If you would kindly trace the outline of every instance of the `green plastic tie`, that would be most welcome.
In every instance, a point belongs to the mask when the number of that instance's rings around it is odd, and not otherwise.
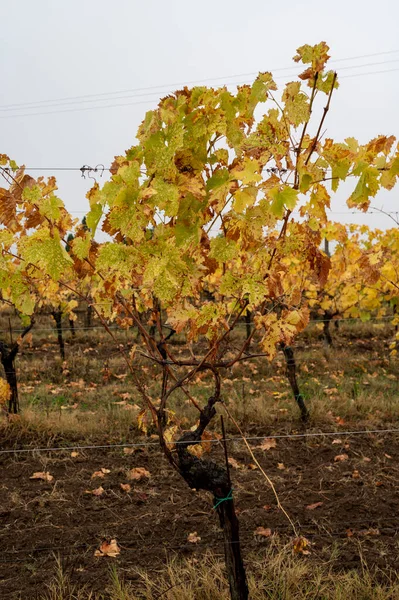
[[[226,497],[223,498],[219,498],[216,503],[213,507],[213,509],[215,509],[222,503],[226,501],[233,500],[233,489],[231,489]]]

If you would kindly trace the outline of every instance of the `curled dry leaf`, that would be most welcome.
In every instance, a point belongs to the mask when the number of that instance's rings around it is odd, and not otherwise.
[[[120,549],[117,543],[116,539],[111,539],[109,542],[107,541],[102,542],[99,549],[95,551],[94,556],[99,557],[107,556],[112,557],[117,557],[120,553]]]
[[[347,454],[343,453],[344,454],[336,455],[334,458],[334,462],[342,462],[348,460],[349,456]]]
[[[131,489],[131,485],[127,483],[126,484],[122,483],[121,482],[120,486],[123,491],[127,493],[129,493]]]
[[[270,528],[265,528],[260,526],[254,531],[254,535],[256,535],[264,537],[270,537],[272,534],[272,532]]]
[[[229,465],[236,469],[239,469],[243,467],[237,460],[232,457],[229,457],[228,460]]]
[[[361,530],[359,531],[359,535],[366,536],[379,536],[380,534],[380,532],[378,528],[370,528],[366,530]]]
[[[318,508],[324,504],[322,503],[324,502],[320,501],[306,506],[306,509],[309,510],[314,510]]]
[[[125,455],[132,455],[134,452],[134,448],[128,447],[124,447],[123,451]]]
[[[72,451],[70,455],[73,458],[75,458],[79,456],[79,452],[75,451]]]
[[[352,478],[354,479],[358,479],[360,478],[360,474],[358,470],[354,470],[352,474]]]
[[[108,469],[102,468],[98,471],[96,471],[92,474],[91,479],[98,478],[104,478],[105,475],[110,473],[111,471]]]
[[[144,478],[150,478],[151,476],[150,472],[144,468],[142,467],[135,467],[128,471],[127,476],[128,479],[138,481]]]
[[[301,537],[295,538],[293,541],[293,551],[297,554],[308,555],[311,553],[308,548],[310,547],[311,543],[308,539],[302,536]]]
[[[338,439],[334,439],[332,442],[332,444],[341,444],[344,442],[341,439],[337,438]]]
[[[276,447],[276,439],[268,438],[266,438],[261,444],[258,448],[263,450],[267,451],[271,449]]]
[[[105,491],[103,487],[101,486],[93,490],[86,490],[85,493],[87,494],[91,494],[95,496],[101,496],[104,492]]]
[[[277,466],[278,469],[281,470],[285,470],[286,468],[284,464],[285,463],[278,463]]]
[[[191,543],[197,543],[202,540],[201,539],[200,535],[199,537],[196,531],[195,531],[191,533],[190,533],[187,538],[187,541]]]
[[[48,472],[36,472],[29,478],[32,479],[42,480],[48,482],[49,482],[53,481],[54,477]]]

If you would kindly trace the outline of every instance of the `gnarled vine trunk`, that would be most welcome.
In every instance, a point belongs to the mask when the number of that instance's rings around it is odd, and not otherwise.
[[[72,337],[72,338],[76,338],[76,334],[74,321],[73,319],[69,319],[69,324],[70,330]]]
[[[248,589],[244,564],[242,557],[239,534],[239,524],[234,505],[233,494],[227,468],[221,466],[214,461],[196,457],[187,450],[189,446],[201,443],[201,437],[205,429],[216,413],[214,406],[217,400],[212,396],[200,416],[200,422],[195,431],[186,432],[177,442],[177,461],[174,465],[191,488],[207,490],[213,494],[214,508],[218,514],[223,536],[226,569],[232,600],[248,600]]]
[[[62,313],[61,309],[52,311],[51,313],[56,325],[57,337],[57,341],[58,341],[61,359],[64,363],[65,359],[65,346],[63,337],[62,324]]]
[[[303,397],[300,391],[297,379],[296,372],[296,364],[295,359],[294,352],[292,347],[284,344],[281,344],[285,359],[287,368],[287,376],[289,381],[296,401],[299,407],[301,414],[301,418],[303,422],[307,422],[310,416]]]
[[[8,405],[8,413],[18,414],[19,408],[18,383],[15,365],[15,359],[19,350],[20,346],[18,341],[14,342],[10,347],[7,343],[0,341],[0,360],[3,366],[7,383],[8,383],[11,392]],[[21,334],[20,339],[24,338],[34,325],[34,321],[32,317],[31,324],[24,329]]]

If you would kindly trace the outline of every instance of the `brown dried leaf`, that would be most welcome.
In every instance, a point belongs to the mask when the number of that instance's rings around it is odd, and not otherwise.
[[[122,483],[121,482],[120,486],[123,491],[127,493],[129,493],[131,489],[131,485],[127,483],[126,484]]]
[[[31,479],[38,480],[42,480],[48,482],[49,482],[53,481],[54,477],[48,472],[36,472],[29,478]]]
[[[266,438],[261,444],[258,448],[263,450],[267,451],[271,449],[276,447],[276,439],[268,438]]]
[[[87,494],[91,494],[95,496],[101,496],[104,492],[105,491],[103,487],[101,486],[93,490],[86,490],[85,493]]]
[[[187,541],[191,543],[198,543],[201,539],[200,535],[199,537],[196,531],[195,531],[191,533],[190,533],[187,538]]]
[[[120,549],[118,546],[116,539],[111,539],[109,542],[107,541],[102,542],[99,549],[95,551],[94,556],[97,557],[105,557],[103,556],[115,557],[120,554]]]
[[[343,453],[344,454],[336,455],[334,458],[334,462],[342,462],[348,460],[349,456],[347,454]]]
[[[306,506],[306,509],[309,510],[314,510],[323,505],[323,502],[321,501],[311,504]]]
[[[148,478],[152,477],[149,471],[142,467],[135,467],[128,471],[127,476],[128,480],[134,480],[138,481],[144,478]]]
[[[124,447],[123,451],[125,455],[132,455],[134,452],[134,448],[128,447]]]
[[[244,468],[242,467],[244,466],[237,461],[237,460],[232,457],[229,457],[228,460],[229,465],[236,469]]]
[[[254,531],[254,535],[258,535],[264,537],[270,537],[272,534],[272,532],[270,528],[265,528],[260,526]]]

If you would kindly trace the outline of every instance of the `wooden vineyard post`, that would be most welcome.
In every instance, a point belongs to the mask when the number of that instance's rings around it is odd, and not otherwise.
[[[229,490],[224,498],[215,498],[215,502],[214,507],[218,514],[221,527],[223,532],[225,556],[226,567],[230,590],[231,600],[247,600],[249,596],[245,570],[241,552],[239,533],[239,523],[235,511],[233,495],[231,484],[225,429],[223,419],[221,415],[221,423],[222,431],[228,483]]]

